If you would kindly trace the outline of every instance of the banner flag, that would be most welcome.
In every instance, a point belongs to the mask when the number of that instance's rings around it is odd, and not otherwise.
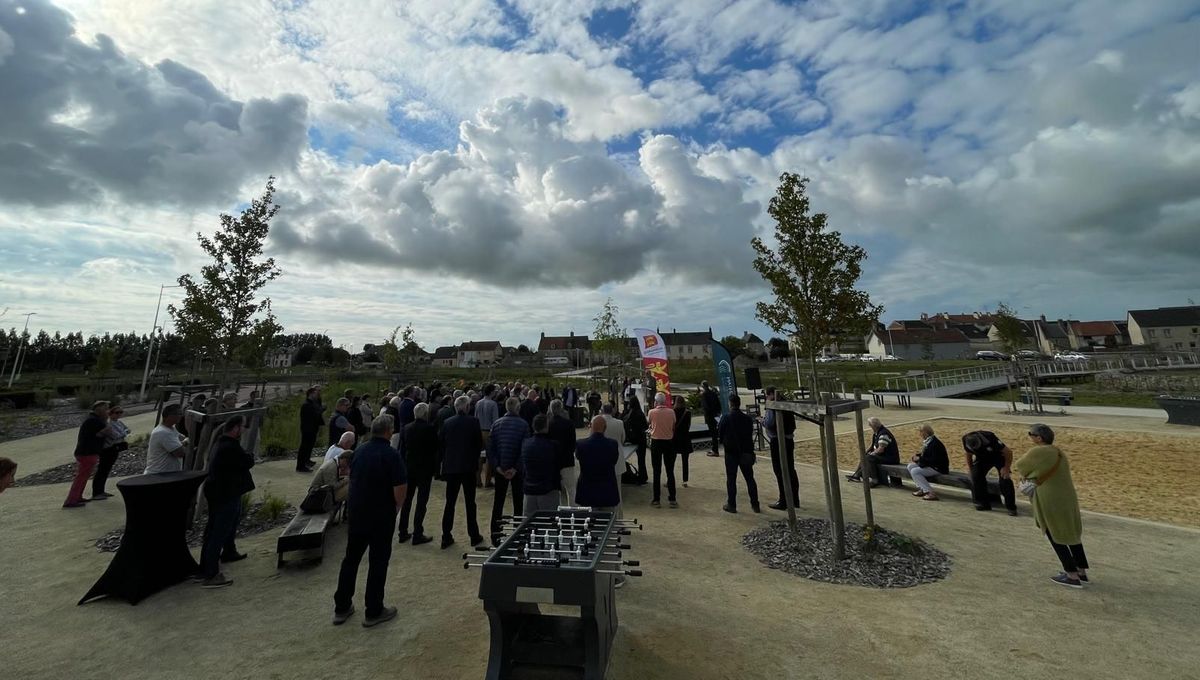
[[[722,413],[727,415],[730,411],[729,402],[729,396],[735,394],[737,389],[733,361],[726,347],[715,339],[711,340],[712,353]]]
[[[668,368],[667,348],[661,334],[648,329],[635,328],[634,332],[637,340],[643,368],[649,372],[656,382],[656,391],[666,394],[669,404],[670,396],[670,382]]]

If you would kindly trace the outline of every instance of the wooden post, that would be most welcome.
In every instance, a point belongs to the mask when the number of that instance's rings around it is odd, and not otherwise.
[[[830,474],[829,485],[832,502],[830,509],[830,518],[834,548],[834,559],[841,560],[845,558],[845,536],[840,489],[837,478],[839,474],[836,455],[836,441],[834,427],[834,415],[827,405],[823,418],[823,426],[826,433],[827,449],[825,456],[828,460]]]
[[[867,472],[867,460],[865,448],[865,440],[863,431],[864,421],[861,410],[855,410],[856,429],[860,454],[860,469],[865,479],[862,484],[864,495],[866,518],[866,525],[873,530],[875,526],[873,516],[873,505],[871,495],[871,489]],[[856,401],[861,399],[861,390],[856,389],[854,396]]]
[[[778,456],[780,460],[781,482],[784,490],[785,502],[787,508],[789,527],[794,535],[797,529],[796,518],[796,500],[793,496],[793,491],[791,485],[791,471],[795,467],[787,467],[790,465],[794,466],[794,460],[789,461],[786,454],[787,444],[782,412],[777,410],[775,414]]]

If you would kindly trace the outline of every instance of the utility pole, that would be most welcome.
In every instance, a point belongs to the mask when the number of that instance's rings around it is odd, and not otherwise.
[[[37,314],[32,312],[24,315],[26,319],[22,333],[19,337],[19,341],[17,354],[14,360],[7,387],[11,388],[15,379],[19,376],[20,365],[25,354],[24,350],[30,317]]]
[[[149,344],[142,383],[139,394],[139,401],[144,401],[151,361],[151,356],[153,353],[155,333],[158,329],[157,321],[160,313],[161,303],[165,289],[170,288],[178,288],[183,287],[178,285],[169,286],[165,285],[160,285],[160,292],[158,298],[154,320],[149,338]]]

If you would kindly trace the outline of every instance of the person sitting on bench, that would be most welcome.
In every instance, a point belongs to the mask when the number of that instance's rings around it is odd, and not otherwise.
[[[928,501],[938,501],[938,497],[931,487],[928,478],[949,472],[949,464],[947,451],[944,445],[935,435],[931,425],[923,424],[919,429],[919,433],[923,440],[922,448],[912,459],[907,468],[918,489],[913,495]]]
[[[341,456],[343,452],[351,450],[355,447],[356,439],[355,433],[351,431],[347,431],[340,436],[339,440],[330,446],[327,450],[324,456],[324,462],[336,461]]]
[[[876,486],[883,480],[879,464],[889,464],[898,465],[900,461],[897,441],[889,429],[885,427],[877,417],[869,417],[867,423],[873,432],[871,449],[866,452],[868,465],[871,465],[870,475],[872,487]],[[852,475],[846,476],[849,481],[862,481],[863,471],[861,465]],[[903,486],[899,477],[889,477],[889,485],[897,487]]]
[[[324,486],[330,486],[334,492],[334,503],[341,503],[347,498],[349,491],[349,472],[355,451],[347,449],[335,459],[327,459],[317,471],[309,488],[310,494]],[[354,433],[346,432],[349,436]]]

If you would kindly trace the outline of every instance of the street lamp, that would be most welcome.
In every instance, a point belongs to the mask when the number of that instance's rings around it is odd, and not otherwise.
[[[29,320],[31,316],[36,315],[36,313],[25,313],[26,321],[20,338],[20,342],[7,386],[11,388],[15,378],[19,375],[19,369],[25,354],[24,350],[26,342]]]
[[[177,285],[168,286],[164,284],[160,286],[160,292],[156,306],[156,310],[152,327],[149,339],[149,345],[142,383],[139,394],[139,401],[145,401],[146,388],[150,369],[151,357],[153,353],[154,341],[154,335],[158,327],[157,321],[159,316],[164,290],[168,288],[179,288],[183,286]]]

